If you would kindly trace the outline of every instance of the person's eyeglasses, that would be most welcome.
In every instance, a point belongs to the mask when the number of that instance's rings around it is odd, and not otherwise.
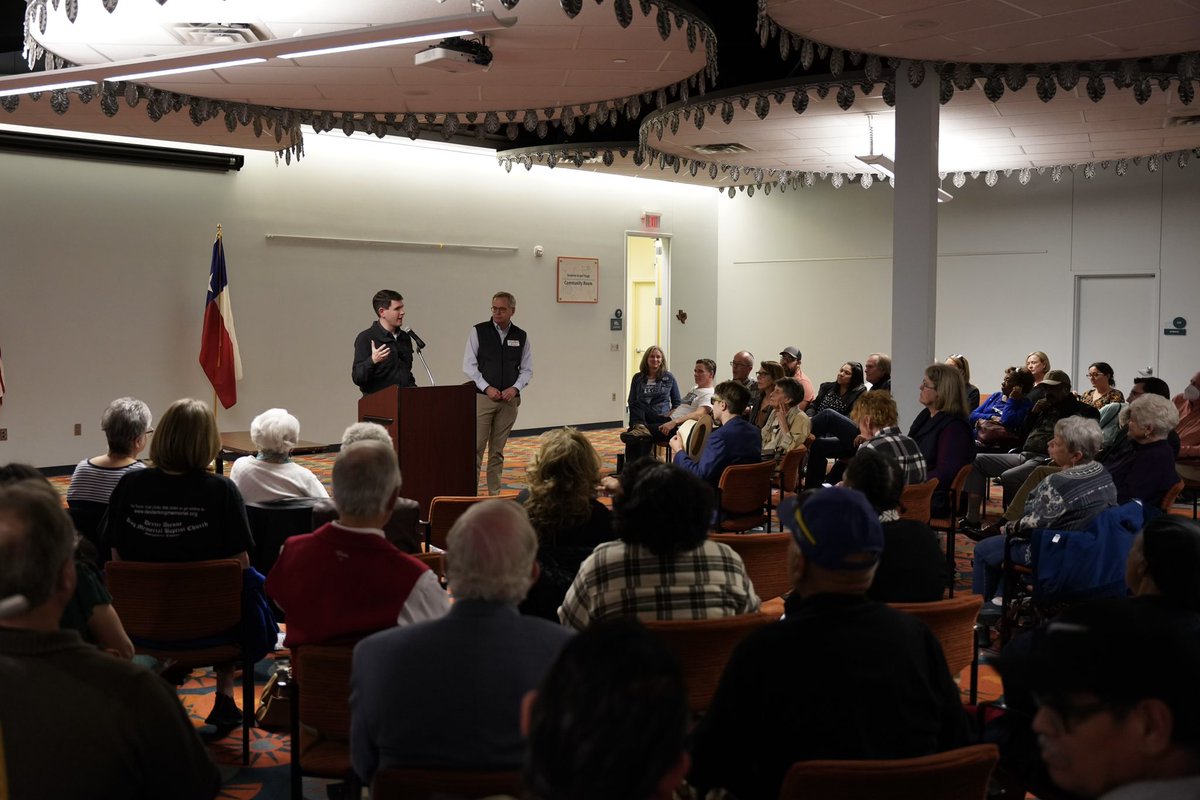
[[[760,370],[756,372],[756,375],[760,377],[765,376],[769,376],[770,374],[769,372],[761,370]]]
[[[1092,379],[1100,377],[1104,374],[1103,373],[1095,372],[1087,372],[1087,377]]]
[[[952,359],[956,360],[964,358],[962,354],[952,354],[948,356],[948,359]]]
[[[920,388],[923,390],[929,390],[933,391],[937,388],[933,385],[932,385],[925,381],[923,381]]]
[[[1075,703],[1063,697],[1050,696],[1033,693],[1033,699],[1040,708],[1048,712],[1051,721],[1054,727],[1066,733],[1070,733],[1072,729],[1093,716],[1109,709],[1111,704],[1102,700]]]
[[[500,307],[492,306],[491,310],[493,314],[494,313],[509,313],[510,309],[506,307]]]
[[[734,361],[729,362],[730,366],[752,367],[754,365],[751,363],[746,363]]]

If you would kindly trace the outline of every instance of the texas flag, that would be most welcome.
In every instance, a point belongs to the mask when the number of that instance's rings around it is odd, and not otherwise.
[[[243,374],[235,331],[221,233],[219,228],[213,247],[199,361],[222,405],[228,409],[237,402],[236,381],[241,379]]]

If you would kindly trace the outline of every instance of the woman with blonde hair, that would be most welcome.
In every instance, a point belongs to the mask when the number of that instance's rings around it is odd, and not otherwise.
[[[259,503],[302,497],[327,498],[328,493],[318,478],[307,468],[292,461],[290,455],[299,440],[299,420],[285,409],[271,408],[255,417],[250,428],[251,439],[258,451],[256,456],[239,458],[232,466],[229,477],[242,493],[245,503]]]
[[[596,499],[600,475],[601,459],[589,440],[577,429],[566,427],[545,432],[541,437],[541,446],[528,472],[529,487],[519,497],[539,538],[538,562],[541,568],[539,578],[520,607],[521,612],[557,621],[556,609],[561,603],[582,562],[596,545],[613,539],[611,511]]]
[[[658,345],[651,345],[643,354],[637,374],[632,378],[627,401],[629,415],[629,428],[620,437],[626,445],[626,459],[632,461],[645,450],[645,443],[652,438],[651,431],[670,419],[670,412],[682,402],[678,382],[667,367],[664,351]]]
[[[933,496],[932,509],[934,516],[942,517],[949,513],[948,495],[951,485],[961,468],[974,460],[975,451],[973,433],[969,423],[965,384],[960,370],[954,366],[943,364],[933,364],[925,369],[919,396],[923,409],[911,425],[908,436],[917,443],[925,459],[928,477],[938,479],[938,484]]]
[[[126,474],[113,490],[107,515],[101,525],[101,539],[111,547],[113,560],[176,563],[235,558],[245,570],[249,565],[248,551],[253,544],[242,496],[230,478],[208,472],[208,467],[222,447],[216,421],[208,405],[198,399],[180,399],[171,404],[162,417],[149,449],[153,467]],[[206,722],[226,731],[242,724],[242,714],[233,700],[233,665],[218,665],[216,702]]]

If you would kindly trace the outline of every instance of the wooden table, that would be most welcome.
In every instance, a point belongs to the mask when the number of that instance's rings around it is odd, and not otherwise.
[[[216,474],[223,474],[223,465],[226,460],[232,461],[242,456],[257,454],[257,448],[252,441],[249,431],[220,432],[221,448],[216,457]],[[340,443],[329,444],[311,441],[300,440],[292,450],[292,455],[307,455],[334,452],[340,448]]]

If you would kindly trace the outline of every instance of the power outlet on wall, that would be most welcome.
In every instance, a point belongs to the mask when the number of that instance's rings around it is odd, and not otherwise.
[[[8,441],[8,433],[7,428],[0,428],[0,441]]]
[[[81,436],[82,431],[81,428],[81,423],[74,423],[74,436]]]

